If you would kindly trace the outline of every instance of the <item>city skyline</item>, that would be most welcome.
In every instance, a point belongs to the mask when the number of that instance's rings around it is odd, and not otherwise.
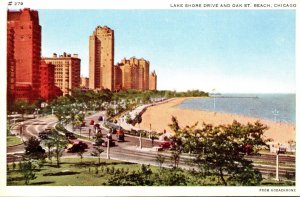
[[[114,65],[124,57],[128,58],[134,55],[138,58],[145,58],[151,61],[152,69],[161,76],[158,80],[157,88],[161,90],[165,89],[181,91],[181,90],[196,89],[210,91],[215,87],[218,92],[265,93],[277,93],[286,92],[295,94],[295,11],[288,10],[240,11],[236,10],[232,11],[216,10],[205,11],[166,10],[39,10],[40,22],[43,27],[42,46],[42,56],[50,56],[54,51],[60,53],[67,51],[71,53],[78,53],[82,61],[81,76],[88,76],[88,37],[96,25],[107,25],[115,31],[115,54]],[[58,34],[54,32],[64,29]]]

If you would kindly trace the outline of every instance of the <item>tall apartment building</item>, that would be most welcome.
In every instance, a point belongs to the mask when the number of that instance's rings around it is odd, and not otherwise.
[[[115,74],[115,86],[119,86],[123,89],[134,89],[143,91],[144,90],[148,90],[149,88],[149,65],[150,65],[149,61],[144,60],[143,58],[139,59],[133,57],[129,59],[122,59],[121,62],[116,65],[115,71],[120,69],[121,73],[122,74]],[[121,85],[120,85],[120,81],[122,81]]]
[[[43,60],[41,60],[40,67],[40,79],[41,81],[40,94],[42,98],[48,101],[60,95],[57,91],[57,87],[53,84],[55,84],[55,79],[54,75],[55,71],[55,65],[51,64],[52,63],[47,63]]]
[[[8,82],[11,86],[9,87],[10,91],[13,91],[16,99],[20,99],[29,101],[33,101],[40,97],[40,83],[39,70],[41,54],[41,27],[39,24],[39,17],[37,11],[26,8],[18,11],[12,11],[8,10],[7,17],[7,43],[8,59],[7,64]]]
[[[81,59],[79,59],[77,53],[72,56],[69,54],[63,53],[63,55],[59,55],[58,57],[56,53],[54,53],[52,57],[46,57],[42,59],[47,63],[51,63],[55,65],[55,76],[54,74],[55,80],[55,85],[60,88],[61,92],[62,91],[63,95],[70,94],[71,94],[70,90],[74,88],[79,88],[80,86],[80,67]]]
[[[81,88],[85,88],[88,89],[89,87],[89,78],[87,77],[80,77],[80,86]]]
[[[15,93],[16,79],[15,65],[14,50],[14,33],[13,29],[7,29],[7,93],[8,103],[10,103],[10,101],[14,100]]]
[[[89,38],[89,89],[105,89],[114,90],[114,34],[113,30],[106,26],[98,26],[93,33]]]
[[[157,90],[157,76],[155,71],[153,71],[150,76],[149,79],[149,90]]]

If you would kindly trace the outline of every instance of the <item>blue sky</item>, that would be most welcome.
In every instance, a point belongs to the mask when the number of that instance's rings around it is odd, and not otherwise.
[[[81,66],[81,72],[83,76],[88,76],[88,38],[98,25],[102,26],[107,25],[115,31],[115,63],[119,62],[123,57],[129,58],[133,56],[138,58],[143,57],[150,61],[150,70],[156,70],[158,77],[158,89],[181,90],[196,89],[211,91],[214,87],[218,92],[229,93],[279,93],[296,91],[295,68],[295,11],[291,10],[39,10],[40,23],[42,27],[42,56],[51,56],[53,52],[60,53],[64,52],[71,53],[78,53],[82,61]]]

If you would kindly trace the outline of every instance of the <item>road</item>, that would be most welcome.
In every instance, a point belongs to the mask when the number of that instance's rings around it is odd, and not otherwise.
[[[110,148],[110,159],[121,160],[136,163],[155,165],[158,165],[156,158],[158,154],[152,147],[152,141],[149,139],[142,138],[142,150],[139,146],[139,137],[133,136],[125,136],[125,142],[117,142],[116,135],[113,135],[113,139],[117,145]],[[21,136],[24,141],[28,140],[32,136],[38,137],[38,133],[49,127],[54,127],[57,123],[57,119],[52,116],[42,118],[29,120],[24,122],[24,130]],[[259,160],[263,163],[255,165],[256,168],[260,170],[264,174],[268,174],[272,173],[275,174],[275,155],[262,155],[260,156],[248,156],[249,159]],[[284,176],[287,172],[291,173],[295,173],[295,157],[280,156],[281,166],[283,163],[291,165],[288,167],[284,167],[280,166],[279,175]],[[9,163],[15,160],[19,160],[24,152],[24,145],[22,144],[17,146],[7,147],[7,159]],[[96,123],[103,124],[103,122],[98,122],[98,116],[104,116],[104,112],[99,112],[86,118],[87,126],[82,128],[81,131],[77,128],[74,132],[83,136],[88,137],[89,133],[89,129],[93,129],[88,126],[89,122],[93,119]],[[88,144],[88,150],[84,153],[84,157],[90,157],[91,153],[93,150],[92,140],[81,140]],[[169,167],[172,165],[172,161],[169,159],[171,155],[165,152],[159,153],[163,155],[166,159],[162,166]],[[184,162],[185,158],[189,158],[182,156],[181,158],[180,167],[187,168],[192,168]],[[67,153],[66,150],[63,154],[63,157],[78,157],[77,153]],[[104,151],[101,155],[102,159],[107,157],[107,147],[101,147]],[[20,136],[20,126],[19,126],[13,130],[13,133]],[[155,140],[153,146],[158,146],[159,142]],[[103,130],[103,135],[107,132]],[[93,135],[93,132],[90,133]],[[69,128],[71,130],[70,125]]]

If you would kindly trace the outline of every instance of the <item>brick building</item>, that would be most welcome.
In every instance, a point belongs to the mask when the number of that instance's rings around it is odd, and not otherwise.
[[[93,33],[89,38],[89,89],[106,89],[113,90],[114,88],[114,31],[106,26],[98,26]]]
[[[41,97],[45,100],[51,100],[56,97],[62,95],[62,93],[59,88],[54,85],[55,83],[55,79],[54,75],[55,71],[55,65],[54,65],[50,63],[46,63],[43,59],[40,64],[40,78],[41,82],[40,93]]]
[[[89,78],[87,77],[80,77],[80,87],[83,88],[89,89]]]
[[[54,65],[55,65],[55,72],[54,76],[55,80],[55,86],[57,86],[62,91],[63,95],[71,94],[70,90],[74,88],[79,88],[80,86],[80,67],[81,59],[79,59],[77,54],[73,54],[73,56],[70,54],[63,53],[63,55],[59,55],[58,57],[56,53],[54,53],[52,57],[44,57],[43,59],[46,63],[50,63]]]
[[[157,76],[155,71],[153,71],[150,76],[149,79],[149,90],[157,90]]]
[[[145,90],[149,90],[149,65],[150,65],[149,61],[144,60],[143,58],[139,59],[133,57],[129,59],[122,59],[121,62],[116,65],[114,69],[116,73],[115,74],[115,87],[119,87],[122,89],[132,89],[144,91]]]
[[[21,100],[33,101],[40,97],[40,82],[39,71],[41,52],[41,27],[39,24],[39,17],[37,11],[26,8],[18,11],[12,11],[8,10],[7,17],[7,59],[8,57],[7,66],[7,70],[8,78],[7,76],[8,91],[8,95],[14,93],[16,99]]]
[[[15,66],[14,49],[14,30],[12,29],[8,29],[7,27],[7,98],[11,99],[7,101],[13,101],[14,99],[15,94],[16,78]]]

